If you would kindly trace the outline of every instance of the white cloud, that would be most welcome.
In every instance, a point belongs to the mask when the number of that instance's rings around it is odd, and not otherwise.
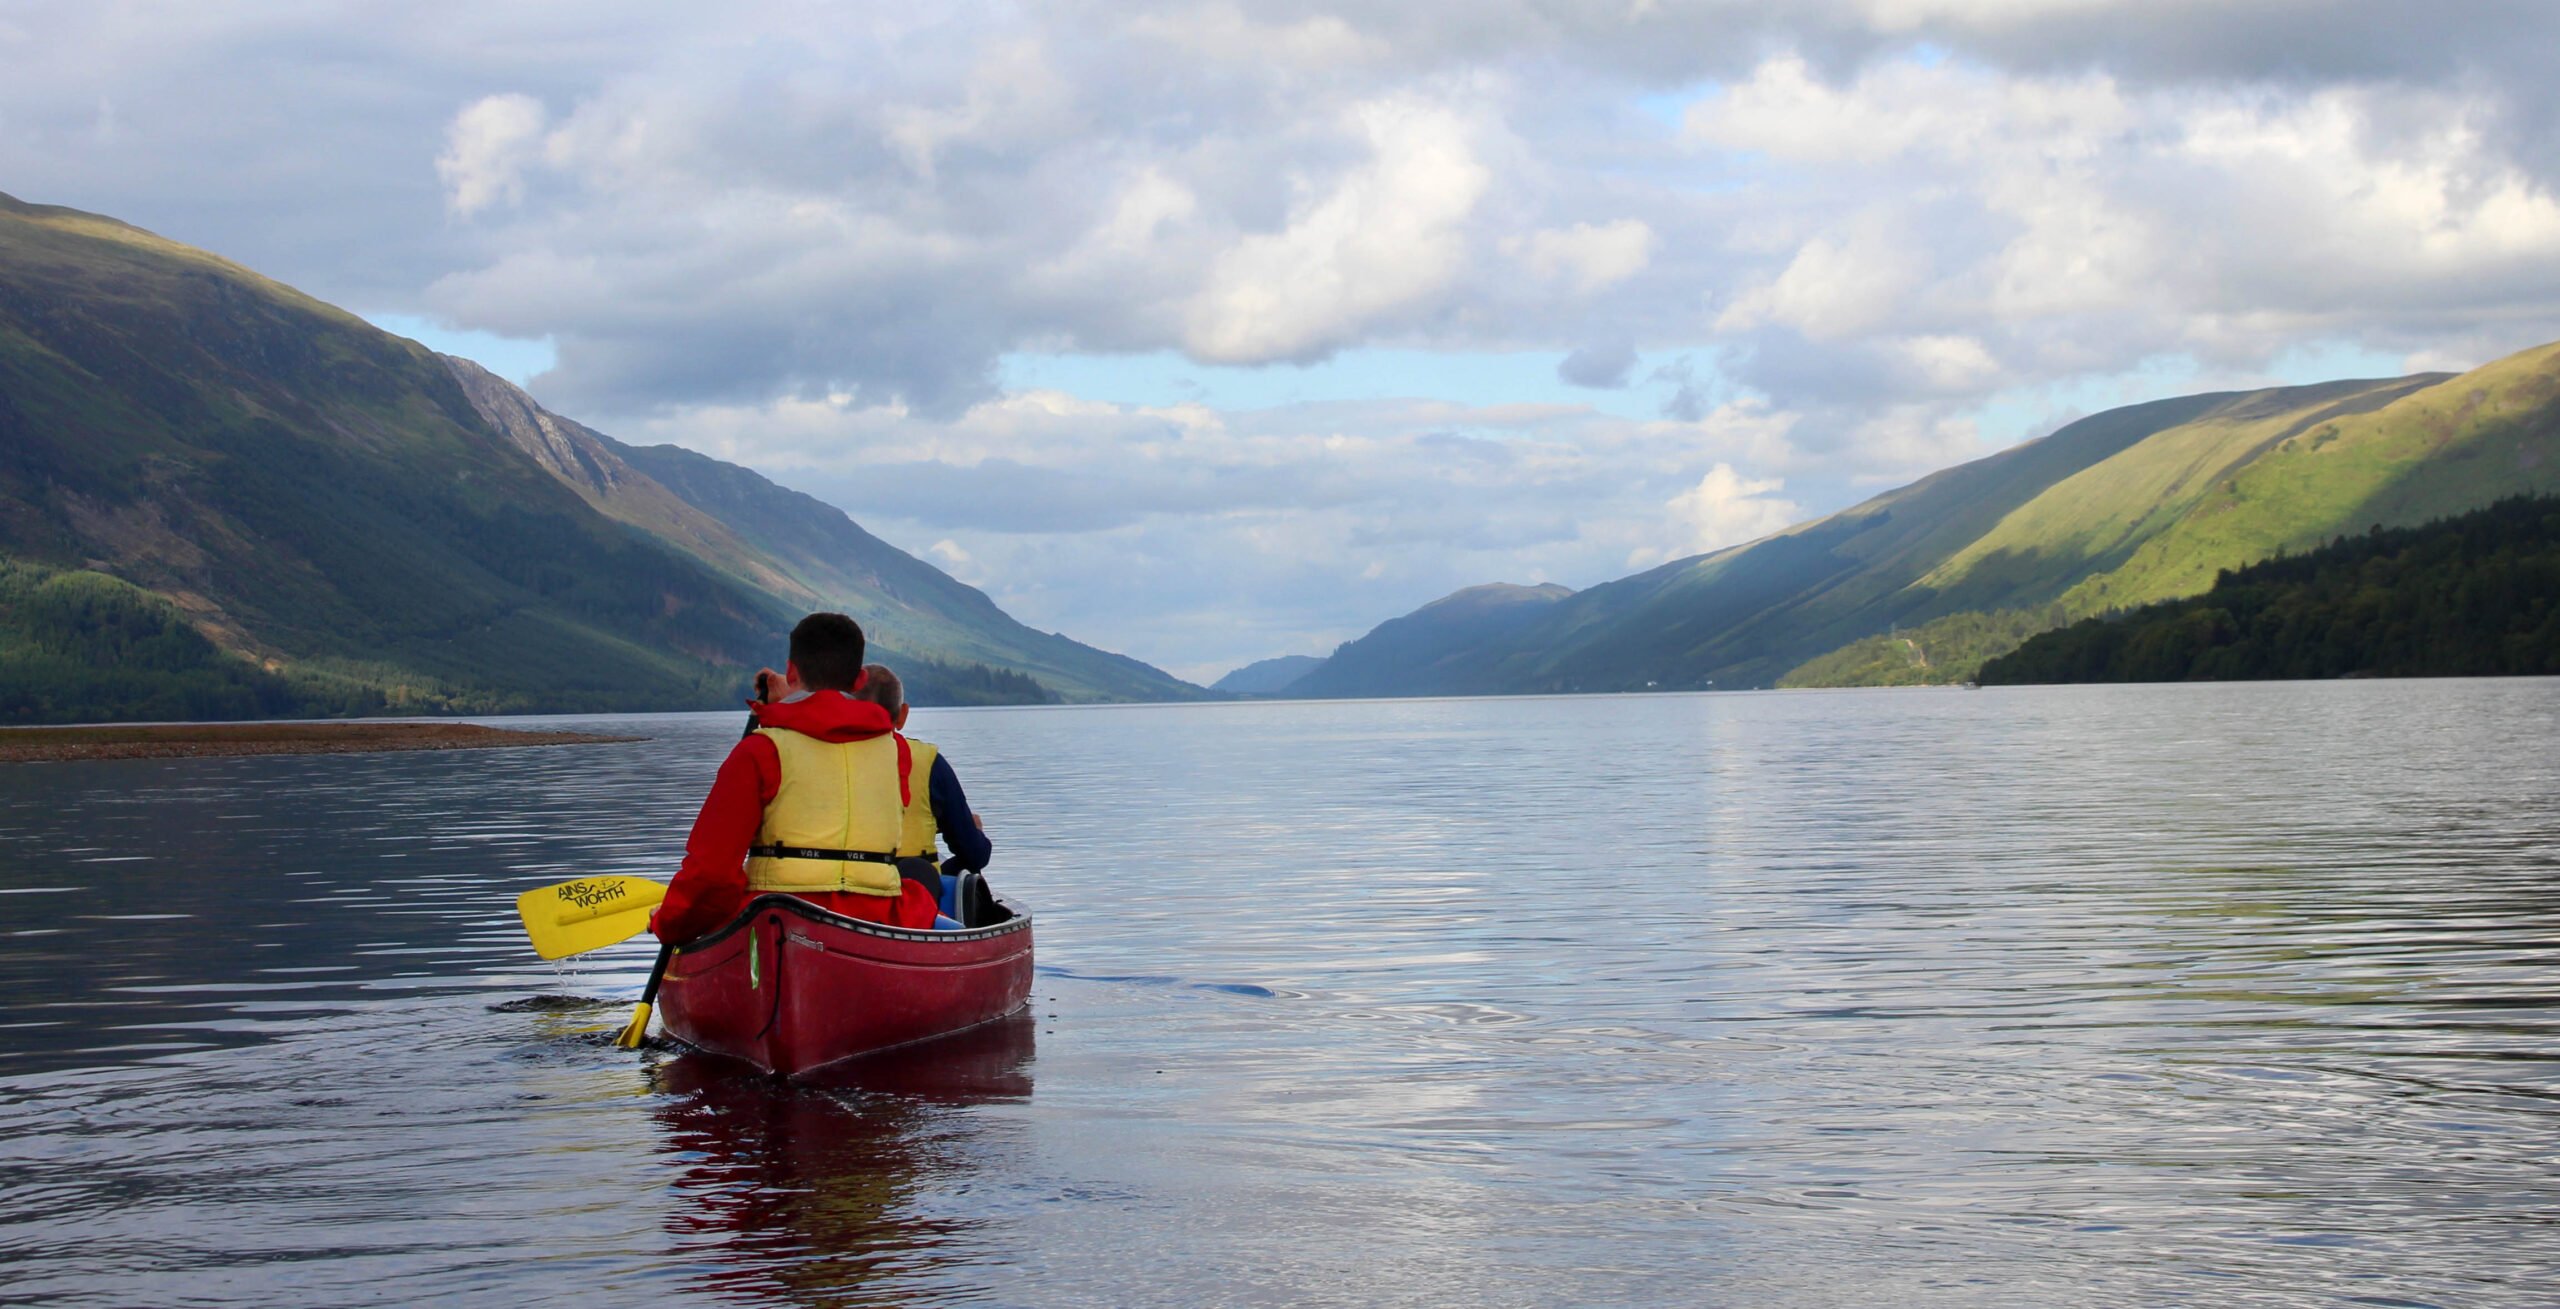
[[[1857,334],[1897,318],[1903,300],[1929,273],[1924,256],[1906,244],[1914,235],[1878,215],[1868,217],[1840,236],[1816,236],[1800,247],[1783,271],[1769,283],[1744,291],[1718,316],[1715,325],[1722,332],[1741,332],[1770,323],[1791,327],[1813,341],[1836,340]]]
[[[1923,402],[1887,405],[1861,415],[1841,440],[1845,447],[1858,452],[1847,485],[1859,494],[1869,494],[1913,480],[1922,474],[1987,454],[1977,420],[1968,414],[1948,412],[1944,407]]]
[[[1356,340],[1360,333],[1420,305],[1452,285],[1466,256],[1464,223],[1490,184],[1490,172],[1475,156],[1472,124],[1458,111],[1420,98],[1401,96],[1360,104],[1347,115],[1372,157],[1294,209],[1282,231],[1246,236],[1218,259],[1190,309],[1184,343],[1198,359],[1247,363],[1310,358]]]
[[[1036,143],[1052,134],[1075,113],[1076,90],[1051,64],[1042,44],[1033,40],[1000,41],[974,63],[957,104],[893,105],[883,115],[882,135],[911,170],[929,182],[936,177],[938,159],[947,151],[960,147]]]
[[[1524,239],[1515,238],[1505,243],[1506,251],[1516,256],[1535,277],[1565,282],[1584,294],[1618,283],[1639,274],[1650,261],[1655,238],[1651,228],[1639,219],[1623,219],[1605,224],[1577,223],[1568,228],[1538,230]]]
[[[1293,22],[1260,22],[1233,3],[1215,3],[1135,16],[1129,27],[1133,35],[1166,43],[1187,56],[1221,64],[1274,62],[1315,70],[1333,69],[1376,59],[1387,52],[1383,43],[1362,33],[1340,16],[1319,14]]]
[[[1965,159],[2026,155],[2047,160],[2086,159],[2141,122],[2139,112],[2105,74],[2085,73],[2066,78],[2005,78],[1958,65],[1892,62],[1865,70],[1849,83],[1833,84],[1797,55],[1770,57],[1725,94],[1698,101],[1684,117],[1684,133],[1693,143],[1731,150],[1751,150],[1794,162],[1874,165],[1907,155]]]
[[[456,114],[446,131],[446,150],[435,159],[435,171],[446,187],[449,208],[465,218],[499,203],[514,204],[523,200],[525,171],[539,160],[548,115],[543,105],[529,95],[500,93],[476,100]]]
[[[1922,386],[1930,390],[1963,394],[1978,394],[1999,377],[2000,365],[1980,340],[1970,336],[1951,334],[1913,336],[1893,343],[1893,348],[1900,354]]]
[[[2111,0],[1865,0],[1861,6],[1881,30],[1896,32],[1912,31],[1938,21],[1955,20],[1971,25],[2006,25],[2040,17],[2091,13],[2107,9]]]
[[[2177,355],[2219,372],[2258,370],[2304,341],[2347,340],[2390,353],[2419,354],[2448,339],[2474,349],[2483,313],[2510,324],[2507,349],[2560,331],[2560,209],[2550,183],[2492,143],[2480,98],[2463,92],[2355,85],[2292,93],[2257,86],[2137,88],[2104,69],[2025,77],[1958,61],[1879,63],[1833,79],[1802,58],[1781,55],[1688,111],[1683,132],[1692,145],[1778,161],[1766,170],[1794,202],[1763,205],[1735,250],[1737,267],[1759,264],[1718,307],[1716,328],[1751,345],[1734,357],[1737,379],[1812,415],[1890,469],[1889,451],[1947,447],[1943,439],[1874,441],[1857,433],[1942,431],[1993,396]]]
[[[1143,258],[1164,229],[1195,217],[1199,199],[1191,189],[1154,166],[1137,171],[1115,197],[1104,219],[1089,232],[1085,245],[1099,253],[1125,258]]]
[[[2339,91],[2278,106],[2239,100],[2207,104],[2186,115],[2166,157],[2228,180],[2221,196],[2238,222],[2229,229],[2262,269],[2278,272],[2286,282],[2329,278],[2355,284],[2436,282],[2470,290],[2481,276],[2511,272],[2531,276],[2560,255],[2560,207],[2547,180],[2539,180],[2492,148],[2462,99],[2434,96],[2377,96]],[[2243,283],[2256,292],[2271,280],[2262,276]]]
[[[1687,553],[1702,553],[1754,540],[1799,522],[1804,516],[1802,507],[1792,501],[1777,498],[1772,494],[1784,488],[1783,478],[1752,479],[1744,477],[1728,464],[1718,462],[1693,486],[1667,502],[1674,520],[1685,530]]]
[[[2269,359],[2312,332],[2406,354],[2472,333],[2463,312],[2560,325],[2550,234],[2560,114],[2513,33],[2346,13],[2287,45],[2241,9],[2182,3],[2156,24],[2130,3],[1968,5],[1821,0],[1779,11],[1723,0],[1590,8],[1502,0],[1393,9],[1231,2],[856,12],[818,27],[784,6],[618,16],[458,2],[433,19],[286,18],[254,30],[209,12],[174,21],[160,43],[63,16],[35,35],[68,54],[0,92],[13,177],[74,156],[102,94],[118,104],[119,151],[171,150],[177,123],[149,87],[281,41],[338,41],[369,74],[370,100],[345,103],[343,82],[281,78],[226,92],[265,100],[249,117],[320,124],[308,173],[277,175],[281,146],[238,144],[121,165],[195,187],[355,194],[404,140],[436,212],[371,198],[366,215],[192,235],[372,311],[420,313],[562,344],[545,396],[600,418],[672,405],[841,392],[948,417],[985,398],[1006,352],[1186,352],[1203,361],[1305,361],[1360,344],[1517,351],[1626,343],[1656,358],[1720,347],[1738,382],[1793,410],[1925,398],[1949,406],[2183,350],[2224,368]],[[1676,132],[1631,107],[1665,81],[1707,84]],[[1903,341],[1969,338],[1995,367],[1915,366]]]

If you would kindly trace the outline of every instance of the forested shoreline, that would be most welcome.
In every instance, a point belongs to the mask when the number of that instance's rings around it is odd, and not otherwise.
[[[2560,674],[2560,497],[2513,497],[2476,511],[2411,528],[2381,529],[2219,574],[2213,587],[2202,594],[2082,622],[2033,637],[2016,650],[1982,665],[1982,684],[2068,683]]]

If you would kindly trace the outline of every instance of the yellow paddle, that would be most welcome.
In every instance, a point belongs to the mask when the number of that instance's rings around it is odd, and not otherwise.
[[[518,910],[535,950],[544,959],[556,959],[624,941],[648,929],[649,912],[665,898],[666,886],[644,878],[615,876],[585,878],[528,891],[518,898]],[[632,1020],[615,1040],[624,1049],[637,1049],[644,1039],[656,993],[675,951],[672,946],[662,946]]]
[[[544,959],[556,959],[624,941],[647,929],[650,911],[662,901],[668,888],[646,878],[599,875],[527,891],[518,898],[517,907],[534,949]]]

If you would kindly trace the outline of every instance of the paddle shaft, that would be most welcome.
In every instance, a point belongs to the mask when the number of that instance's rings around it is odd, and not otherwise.
[[[616,1041],[624,1049],[637,1049],[642,1044],[654,1002],[677,949],[672,943],[662,943],[631,1022]]]
[[[661,947],[643,991],[640,1003],[646,1005],[653,1005],[677,948],[671,943],[663,943]]]

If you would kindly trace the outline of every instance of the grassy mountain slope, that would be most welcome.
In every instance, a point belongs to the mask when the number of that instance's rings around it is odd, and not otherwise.
[[[2227,477],[2282,443],[2324,423],[2370,412],[2445,380],[2444,374],[2385,381],[2352,381],[2252,393],[2234,397],[2050,486],[1919,579],[1916,586],[1936,593],[1940,609],[1974,609],[2042,603],[2092,575],[2112,571],[2190,514]]]
[[[832,505],[780,486],[749,470],[675,446],[633,447],[606,439],[607,450],[755,549],[803,593],[853,615],[886,645],[951,662],[979,663],[1025,671],[1070,701],[1196,699],[1201,690],[1135,659],[1086,646],[1060,634],[1038,632],[1005,613],[983,593],[878,539]]]
[[[2122,565],[2075,585],[2061,597],[2073,616],[2200,592],[2223,570],[2375,526],[2411,526],[2484,506],[2510,494],[2560,490],[2560,344],[2527,351],[2409,393],[2382,407],[2337,417],[2288,435],[2229,476],[2210,484],[2182,516],[2129,553]]]
[[[2036,630],[2110,608],[2202,590],[2217,571],[2373,524],[2408,524],[2554,484],[2560,463],[2560,347],[2544,347],[2458,377],[2440,374],[2186,397],[2106,411],[2017,448],[1952,469],[1772,537],[1588,589],[1504,635],[1405,653],[1401,667],[1366,671],[1367,694],[1483,693],[1692,687],[1956,680]]]
[[[2406,527],[2486,505],[2512,493],[2560,490],[2560,345],[2534,348],[2459,376],[2432,375],[2368,389],[2334,404],[2275,414],[2231,433],[2180,432],[2156,450],[2145,445],[2055,487],[1921,583],[1947,588],[1954,601],[1976,598],[2033,609],[1967,616],[1990,630],[2026,636],[2089,616],[2204,591],[2220,572],[2372,527]],[[1867,652],[1846,648],[1787,674],[1788,684],[1872,684],[1867,675],[1884,669]],[[2016,646],[1968,646],[1963,660],[1940,660],[1923,680],[1963,680],[1981,660]]]
[[[212,645],[282,679],[292,703],[272,703],[275,685],[255,679],[262,713],[659,709],[728,704],[747,670],[777,657],[788,623],[807,609],[836,604],[877,621],[920,703],[1160,697],[1200,693],[1151,667],[1023,628],[978,593],[872,538],[831,509],[699,456],[687,479],[751,482],[765,497],[733,520],[713,514],[643,471],[610,439],[542,409],[513,386],[226,261],[104,217],[0,197],[0,560],[115,578],[166,600]],[[809,537],[807,557],[783,558],[748,534],[778,540],[792,519],[834,521]],[[152,677],[194,677],[173,665]]]
[[[1627,689],[1763,684],[1803,659],[1896,623],[1927,621],[1930,596],[1906,591],[1914,581],[2054,483],[2232,398],[2200,396],[2152,402],[2093,415],[2039,440],[1922,479],[1852,508],[1749,544],[1675,562],[1578,593],[1502,639],[1415,653],[1401,670],[1373,670],[1366,681],[1374,694],[1461,694]]]
[[[1915,628],[1904,628],[1856,641],[1799,666],[1779,679],[1780,687],[1956,685],[1976,679],[1982,665],[2061,621],[2058,605],[2041,610],[1968,611],[1936,619]]]
[[[1548,677],[1569,677],[1593,689],[1632,687],[1643,672],[1665,685],[1764,685],[1810,657],[1898,624],[1918,625],[1959,612],[2040,607],[2082,578],[2130,555],[2132,543],[2176,520],[2175,500],[2191,500],[2214,473],[2317,419],[2383,404],[2433,378],[2194,396],[2109,411],[2074,423],[2041,440],[1944,472],[1813,524],[1674,572],[1669,584],[1614,617],[1598,639],[1576,642],[1544,662]]]
[[[717,672],[770,648],[782,606],[632,529],[599,517],[558,481],[488,432],[438,356],[214,256],[95,215],[0,200],[0,553],[44,564],[102,571],[167,597],[219,645],[349,687],[378,690],[392,709],[613,708],[709,702]]]

